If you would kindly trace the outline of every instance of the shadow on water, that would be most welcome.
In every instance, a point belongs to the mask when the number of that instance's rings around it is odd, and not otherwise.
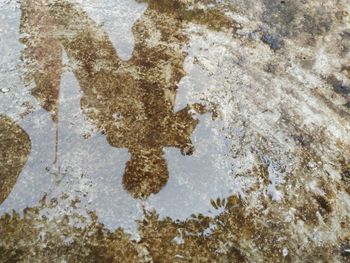
[[[43,108],[52,113],[53,121],[58,122],[58,103],[60,82],[62,71],[62,56],[63,50],[67,53],[70,65],[83,93],[80,104],[84,114],[105,134],[110,145],[119,148],[127,148],[131,154],[131,159],[127,162],[123,179],[124,188],[137,198],[147,198],[150,194],[158,192],[167,182],[169,174],[163,151],[163,147],[175,147],[180,149],[183,155],[190,155],[195,151],[190,138],[199,121],[192,115],[195,113],[202,114],[210,110],[202,104],[189,105],[177,112],[173,112],[178,83],[185,74],[183,66],[186,55],[181,48],[189,42],[184,32],[184,20],[203,23],[203,13],[198,11],[187,11],[185,4],[179,1],[149,1],[149,7],[134,26],[135,47],[130,60],[126,61],[120,59],[106,32],[82,10],[67,1],[58,1],[49,5],[35,1],[27,0],[22,4],[21,31],[23,35],[22,41],[26,46],[22,58],[32,73],[25,78],[29,82],[34,79],[36,86],[31,92],[40,102]],[[215,28],[217,23],[227,25],[229,20],[225,17],[216,15],[214,12],[208,16],[216,23],[208,23]]]

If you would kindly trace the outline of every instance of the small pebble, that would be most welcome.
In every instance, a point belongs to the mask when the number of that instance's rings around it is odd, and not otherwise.
[[[1,88],[1,92],[4,93],[6,93],[10,91],[10,89],[8,88]]]

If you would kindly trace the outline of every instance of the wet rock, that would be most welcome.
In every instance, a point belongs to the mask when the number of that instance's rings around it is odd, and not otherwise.
[[[5,184],[5,191],[0,192],[0,262],[277,262],[344,262],[348,260],[350,193],[350,155],[349,68],[348,43],[349,3],[345,1],[264,0],[254,1],[175,0],[66,1],[27,0],[16,3],[11,1],[3,5],[4,15],[0,17],[0,75],[4,87],[11,87],[11,94],[0,97],[0,169],[0,187]],[[122,57],[122,46],[115,45],[120,39],[111,37],[122,28],[134,37],[129,46],[130,56]],[[112,17],[124,17],[113,23],[105,23]],[[4,115],[21,121],[22,127]],[[30,152],[30,162],[25,165]]]

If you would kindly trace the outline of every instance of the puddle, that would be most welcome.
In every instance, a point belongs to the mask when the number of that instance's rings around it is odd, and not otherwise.
[[[132,0],[110,1],[33,0],[13,1],[0,1],[0,262],[209,262],[299,262],[300,257],[311,262],[339,260],[347,256],[344,248],[348,243],[349,215],[349,155],[348,88],[347,56],[338,57],[347,50],[336,43],[346,28],[348,4],[328,1],[325,5],[282,1],[270,8],[265,1],[236,1]],[[308,21],[305,17],[318,11],[317,7],[334,11],[338,18],[332,18],[330,12],[322,12],[326,17]],[[284,44],[275,48],[266,42],[266,33],[275,36]],[[299,60],[306,55],[312,63],[307,68]],[[296,29],[288,35],[290,17]],[[313,56],[321,53],[323,58],[321,65]],[[318,30],[312,24],[319,19],[322,23]]]
[[[11,59],[22,56],[24,68],[15,72],[12,77],[19,84],[6,97],[2,96],[1,113],[11,115],[26,132],[31,140],[32,148],[27,162],[7,199],[0,205],[0,213],[22,212],[26,207],[35,207],[44,195],[49,200],[57,200],[58,208],[45,210],[45,215],[50,218],[73,211],[87,218],[87,211],[94,211],[99,221],[111,230],[121,228],[137,237],[136,220],[142,219],[146,210],[155,210],[162,218],[169,217],[175,220],[185,220],[193,214],[215,215],[220,212],[212,207],[211,200],[237,193],[248,186],[232,174],[234,163],[230,155],[230,142],[226,137],[224,123],[217,115],[215,105],[203,97],[211,85],[201,82],[205,76],[198,67],[193,67],[191,50],[186,51],[189,40],[181,23],[176,18],[184,12],[181,6],[176,7],[180,13],[163,16],[157,15],[158,8],[171,8],[164,4],[150,4],[122,1],[108,5],[102,2],[86,1],[74,4],[67,1],[60,1],[53,5],[45,5],[26,0],[15,13],[16,21],[22,35],[18,35],[18,29],[8,19],[1,22],[8,25],[9,35],[14,43]],[[8,100],[9,96],[18,98],[18,103]],[[4,61],[3,66],[8,67],[10,61]],[[187,73],[185,84],[180,83]],[[24,78],[25,86],[18,81]],[[17,43],[20,38],[24,46]]]

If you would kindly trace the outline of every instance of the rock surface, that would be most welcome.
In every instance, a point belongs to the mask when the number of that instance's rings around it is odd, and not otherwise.
[[[350,262],[350,3],[345,0],[256,0],[179,0],[117,1],[23,0],[19,2],[0,0],[0,76],[2,80],[0,93],[0,262]]]

